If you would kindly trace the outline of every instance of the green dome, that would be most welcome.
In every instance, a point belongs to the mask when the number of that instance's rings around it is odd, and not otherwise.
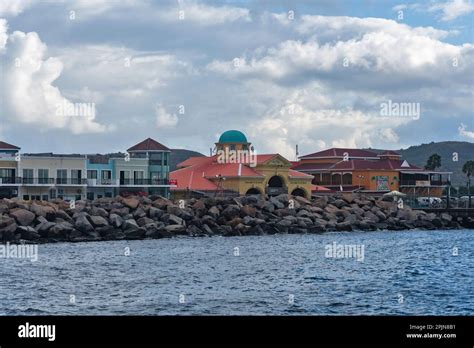
[[[241,132],[237,130],[228,130],[221,135],[219,139],[219,143],[232,143],[247,144],[248,142],[246,136]]]

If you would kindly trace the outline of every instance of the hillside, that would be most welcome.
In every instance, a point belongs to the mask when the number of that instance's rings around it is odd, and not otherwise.
[[[198,152],[189,150],[181,149],[173,149],[171,150],[170,159],[170,171],[174,171],[176,169],[176,165],[181,162],[184,161],[190,157],[200,156],[204,156],[204,155]]]
[[[402,155],[402,159],[405,159],[409,162],[422,168],[424,167],[430,155],[436,153],[441,156],[441,162],[442,166],[437,170],[444,171],[449,171],[453,172],[451,179],[453,186],[464,185],[466,184],[467,179],[464,173],[462,173],[462,167],[465,162],[469,160],[474,160],[474,143],[467,142],[448,141],[444,142],[432,142],[428,144],[423,144],[409,147],[408,149],[395,150]],[[458,162],[452,161],[454,152],[458,153]],[[370,149],[371,150],[377,152],[382,150]]]

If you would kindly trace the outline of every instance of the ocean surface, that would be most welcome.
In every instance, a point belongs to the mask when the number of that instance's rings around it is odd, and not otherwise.
[[[355,232],[299,235],[280,235],[237,237],[174,238],[157,240],[46,244],[38,246],[38,260],[0,258],[0,315],[380,315],[474,315],[474,230],[447,231]],[[329,253],[336,250],[347,250],[350,245],[358,247],[358,254]]]

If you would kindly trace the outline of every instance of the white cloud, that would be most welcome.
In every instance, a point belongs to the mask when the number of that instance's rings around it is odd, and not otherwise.
[[[170,128],[175,127],[178,123],[178,116],[175,114],[171,114],[166,111],[162,104],[158,104],[156,107],[155,111],[156,117],[156,126],[159,128]]]
[[[323,79],[330,74],[343,75],[353,80],[354,84],[365,85],[369,84],[390,85],[402,80],[407,89],[414,85],[418,88],[419,83],[444,83],[448,81],[466,82],[468,74],[474,61],[474,45],[468,44],[456,46],[438,40],[446,33],[430,28],[414,28],[388,20],[334,17],[310,16],[311,20],[303,21],[304,32],[318,32],[307,40],[287,40],[274,47],[249,53],[230,61],[215,60],[208,65],[208,69],[231,77],[253,77],[264,78],[278,81],[307,76]],[[328,37],[328,43],[319,43],[320,35]],[[452,59],[457,59],[459,65],[454,68]],[[407,81],[417,79],[416,84],[408,84]],[[341,36],[350,35],[342,39],[336,39]],[[304,82],[304,78],[298,79]]]
[[[462,16],[466,15],[474,11],[474,3],[470,0],[451,0],[446,2],[432,5],[429,9],[429,11],[436,12],[441,12],[442,14],[441,21],[450,21]]]
[[[63,68],[62,62],[58,59],[53,57],[47,57],[47,48],[35,32],[25,33],[17,31],[8,36],[6,47],[2,55],[4,75],[0,83],[3,94],[3,102],[7,117],[18,122],[37,126],[40,130],[63,128],[68,129],[74,134],[101,132],[105,131],[106,127],[94,121],[95,114],[84,115],[64,112],[63,105],[71,105],[71,101],[65,98],[57,87],[52,84],[60,76]]]
[[[16,16],[32,5],[33,1],[31,0],[0,0],[0,17],[15,16]]]
[[[391,143],[396,143],[399,141],[399,137],[393,129],[389,128],[384,128],[380,130],[380,140],[384,141]]]
[[[234,7],[230,6],[224,6],[216,7],[198,3],[194,1],[187,1],[179,0],[179,5],[176,12],[162,17],[167,20],[174,21],[180,20],[180,14],[184,16],[183,21],[188,21],[205,26],[210,25],[222,24],[228,22],[233,22],[238,20],[251,21],[249,10],[245,8]]]
[[[467,138],[472,139],[474,140],[474,131],[468,131],[466,125],[462,124],[461,124],[458,129],[459,131],[459,135],[460,135]]]

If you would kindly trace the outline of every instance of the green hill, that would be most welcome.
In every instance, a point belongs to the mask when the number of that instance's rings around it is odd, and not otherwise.
[[[170,171],[174,171],[176,169],[176,165],[181,162],[182,162],[191,157],[201,156],[205,156],[204,155],[198,152],[189,150],[181,149],[172,149],[170,155]]]
[[[435,153],[439,154],[441,157],[441,162],[442,166],[437,170],[444,171],[449,171],[454,173],[451,176],[452,186],[465,185],[467,181],[467,177],[462,172],[462,167],[465,162],[469,160],[474,160],[474,143],[468,142],[446,141],[444,142],[432,142],[428,144],[423,144],[410,147],[406,149],[397,150],[402,156],[402,158],[413,164],[423,168],[431,155]],[[458,153],[458,161],[453,161],[453,153]],[[377,152],[382,150],[370,149],[371,150]]]

